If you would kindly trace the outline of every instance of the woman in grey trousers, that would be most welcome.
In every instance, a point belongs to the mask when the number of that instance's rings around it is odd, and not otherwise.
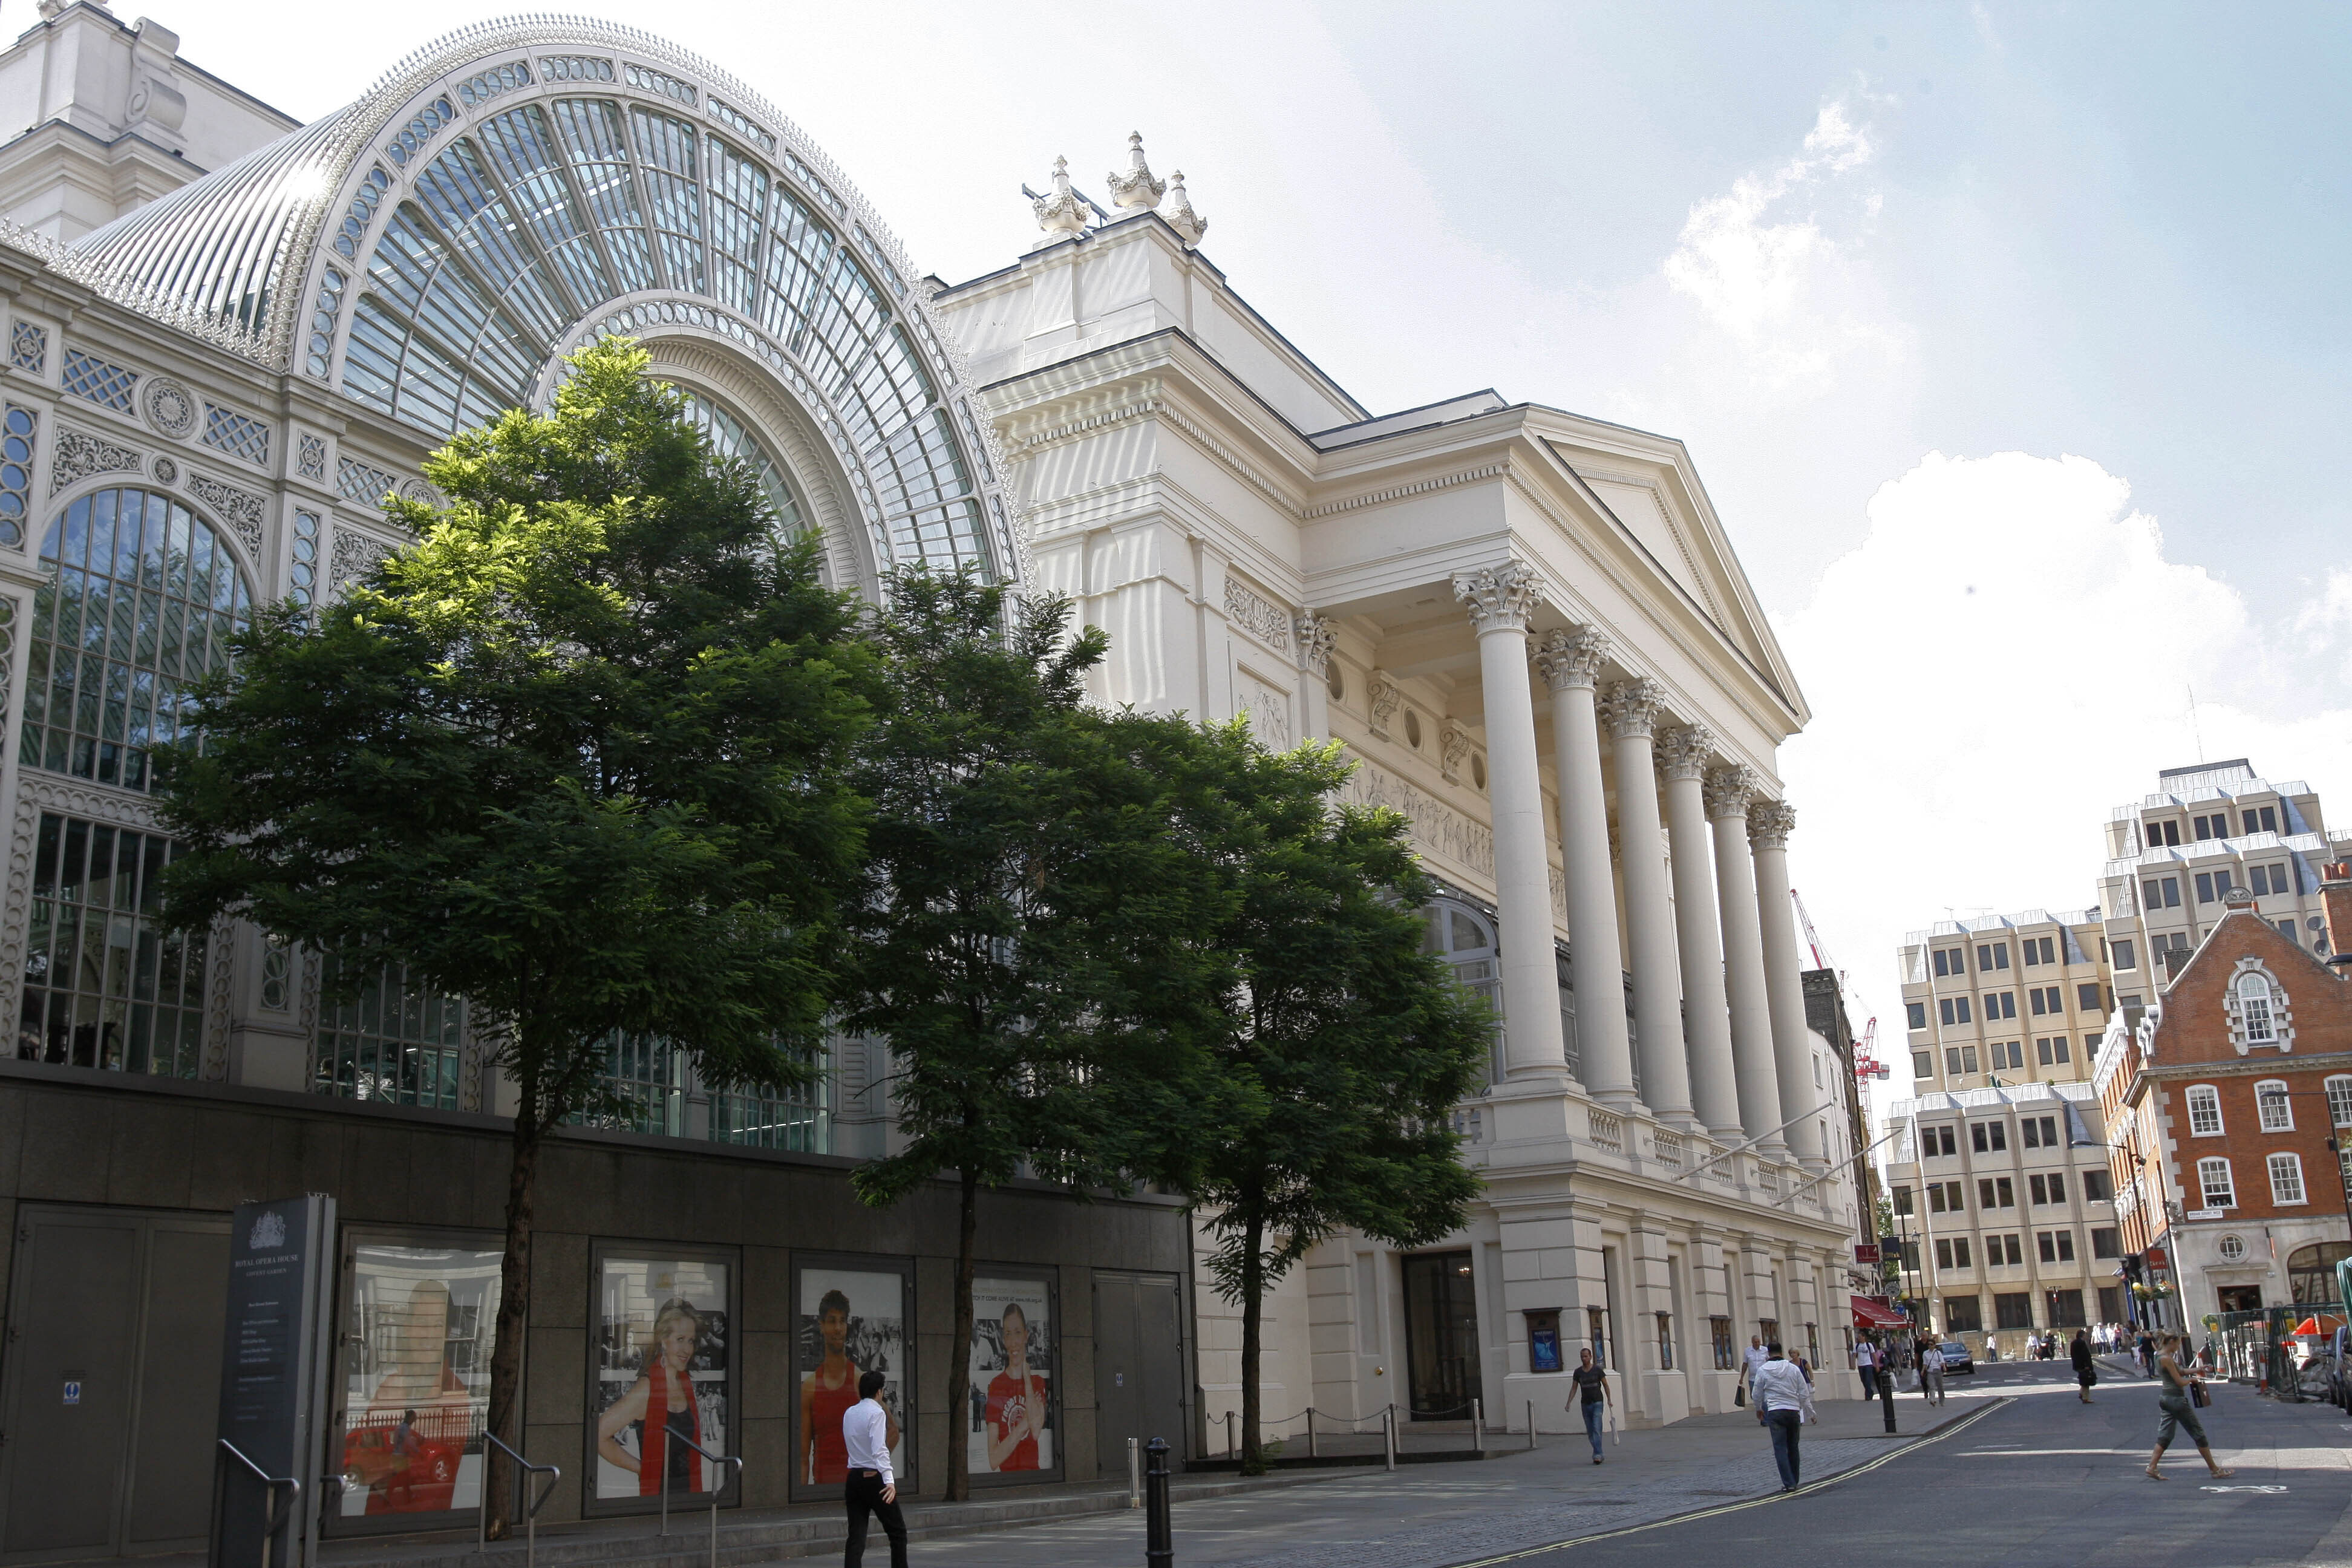
[[[2176,1334],[2162,1334],[2157,1343],[2160,1418],[2156,1444],[2145,1473],[2152,1479],[2162,1479],[2158,1465],[2179,1429],[2185,1428],[2193,1439],[2211,1475],[2218,1479],[2233,1475],[2234,1471],[2217,1465],[2189,1391],[2202,1383],[2193,1371],[2184,1371],[2179,1361],[2179,1341]]]

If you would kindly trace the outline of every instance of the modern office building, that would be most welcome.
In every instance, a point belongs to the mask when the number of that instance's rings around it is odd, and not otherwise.
[[[2045,1081],[1927,1094],[1892,1103],[1887,1125],[1895,1134],[1885,1173],[1902,1248],[1904,1290],[1939,1333],[1960,1339],[1978,1353],[2012,1359],[2025,1353],[2028,1336],[2129,1320],[2116,1268],[2123,1249],[2099,1103],[2084,1083]]]
[[[2085,1081],[2112,1004],[2099,910],[2033,911],[1945,921],[1909,934],[1899,952],[1908,1048],[1916,1088],[1959,1093],[1994,1084],[2068,1083]]]
[[[1069,594],[1114,639],[1102,700],[1252,722],[1273,743],[1336,736],[1360,763],[1351,795],[1402,810],[1444,890],[1431,941],[1502,1013],[1488,1083],[1456,1112],[1486,1192],[1457,1237],[1413,1252],[1336,1237],[1283,1282],[1266,1321],[1269,1425],[1295,1432],[1303,1410],[1566,1426],[1564,1367],[1595,1343],[1637,1424],[1731,1406],[1738,1346],[1761,1331],[1841,1361],[1856,1212],[1841,1059],[1806,1025],[1775,755],[1807,710],[1688,454],[1678,441],[1481,391],[1385,416],[1361,405],[1243,300],[1200,248],[1206,220],[1133,151],[1106,213],[1060,175],[1034,205],[1035,246],[999,271],[952,287],[919,273],[844,174],[752,86],[643,32],[548,17],[483,23],[420,48],[346,108],[303,127],[183,58],[166,28],[51,0],[0,61],[0,178],[1,820],[11,836],[0,929],[0,1003],[21,1019],[17,1055],[0,1064],[0,1197],[14,1223],[0,1393],[0,1557],[177,1550],[203,1533],[228,1211],[240,1198],[327,1191],[341,1205],[330,1531],[449,1525],[477,1497],[509,1089],[457,1005],[385,973],[351,1007],[325,1005],[320,960],[233,926],[173,942],[152,926],[152,875],[171,857],[147,797],[147,748],[173,740],[177,689],[256,602],[329,596],[404,539],[377,505],[388,491],[426,497],[425,454],[502,407],[546,403],[564,353],[604,333],[638,338],[719,445],[761,471],[782,523],[818,534],[834,584],[870,592],[884,570],[918,562]],[[846,1171],[891,1137],[886,1045],[844,1043],[824,1093],[782,1101],[699,1085],[658,1048],[614,1053],[612,1081],[642,1109],[627,1125],[570,1130],[543,1164],[524,1447],[564,1471],[542,1521],[651,1509],[625,1402],[664,1342],[694,1327],[695,1430],[744,1466],[729,1501],[782,1505],[835,1495],[821,1428],[835,1354],[893,1373],[913,1491],[935,1493],[954,1442],[988,1473],[985,1407],[942,1398],[940,1357],[1002,1370],[1012,1305],[1023,1308],[1046,1439],[985,1479],[1089,1479],[1155,1433],[1192,1454],[1236,1401],[1238,1317],[1200,1280],[1180,1207],[1150,1197],[1080,1205],[1033,1185],[989,1195],[982,1220],[983,1333],[949,1344],[950,1211],[938,1194],[879,1216],[855,1205]]]

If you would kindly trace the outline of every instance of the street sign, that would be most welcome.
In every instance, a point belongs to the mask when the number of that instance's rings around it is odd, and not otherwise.
[[[1881,1259],[1880,1247],[1875,1244],[1864,1243],[1855,1245],[1855,1263],[1864,1265],[1877,1264]]]
[[[2150,1247],[2144,1255],[2149,1267],[2158,1268],[2167,1267],[2168,1261],[2167,1255],[2163,1248],[2157,1247]]]
[[[2185,1218],[2193,1221],[2217,1220],[2225,1217],[2225,1210],[2212,1208],[2186,1211]]]

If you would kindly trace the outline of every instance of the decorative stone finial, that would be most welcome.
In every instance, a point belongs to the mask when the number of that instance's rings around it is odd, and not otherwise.
[[[1745,816],[1760,787],[1760,778],[1753,769],[1744,764],[1732,764],[1713,769],[1706,777],[1705,798],[1707,816],[1713,820]]]
[[[1054,186],[1051,194],[1033,199],[1033,208],[1040,228],[1048,236],[1056,238],[1084,234],[1087,210],[1074,191],[1067,172],[1066,158],[1057,157],[1054,170]]]
[[[1297,616],[1293,625],[1301,664],[1318,676],[1328,674],[1329,658],[1336,642],[1336,630],[1329,621],[1309,611]]]
[[[1172,173],[1170,180],[1167,204],[1160,215],[1185,242],[1188,247],[1197,247],[1209,225],[1208,220],[1196,213],[1191,205],[1184,183],[1185,175],[1180,170]]]
[[[1715,735],[1702,725],[1676,726],[1657,738],[1654,759],[1658,769],[1670,780],[1698,780],[1704,777],[1717,743]]]
[[[1501,629],[1524,630],[1533,609],[1544,600],[1545,584],[1527,563],[1512,559],[1492,568],[1455,574],[1452,584],[1456,598],[1467,606],[1475,627],[1480,634]]]
[[[1664,707],[1664,689],[1648,678],[1615,682],[1605,700],[1606,716],[1616,739],[1648,737],[1653,733],[1656,718]]]
[[[1106,181],[1114,198],[1114,205],[1124,215],[1133,215],[1157,208],[1166,187],[1166,183],[1154,179],[1149,168],[1139,132],[1132,132],[1129,139],[1129,170],[1125,175],[1114,171],[1106,175]]]
[[[1534,659],[1538,672],[1554,692],[1578,688],[1595,688],[1599,672],[1614,649],[1607,637],[1597,630],[1587,626],[1547,633]]]
[[[1757,850],[1785,850],[1788,838],[1794,826],[1795,812],[1785,801],[1767,800],[1752,805],[1747,816],[1751,847]]]

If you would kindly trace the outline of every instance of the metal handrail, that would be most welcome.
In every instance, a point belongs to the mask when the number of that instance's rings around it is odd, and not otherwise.
[[[216,1447],[246,1468],[265,1488],[265,1506],[259,1568],[270,1568],[272,1544],[279,1525],[278,1500],[279,1487],[289,1489],[289,1505],[299,1504],[302,1489],[300,1479],[294,1477],[273,1477],[226,1438],[219,1438]],[[219,1542],[226,1506],[227,1472],[216,1456],[212,1539],[216,1545]]]
[[[744,1464],[741,1458],[714,1454],[692,1440],[674,1432],[667,1435],[665,1441],[681,1444],[722,1469],[727,1465],[734,1465],[739,1481],[744,1473]],[[725,1483],[723,1479],[710,1489],[710,1568],[718,1568],[718,1510]],[[666,1537],[668,1514],[669,1474],[665,1463],[660,1490],[662,1506],[660,1533]]]
[[[506,1454],[523,1471],[550,1477],[524,1513],[527,1541],[527,1566],[535,1568],[535,1517],[561,1479],[560,1466],[535,1464],[486,1430],[481,1435],[483,1441]],[[486,1552],[491,1460],[488,1447],[484,1447],[478,1527],[478,1553]],[[524,1487],[520,1476],[516,1478],[517,1502]]]

